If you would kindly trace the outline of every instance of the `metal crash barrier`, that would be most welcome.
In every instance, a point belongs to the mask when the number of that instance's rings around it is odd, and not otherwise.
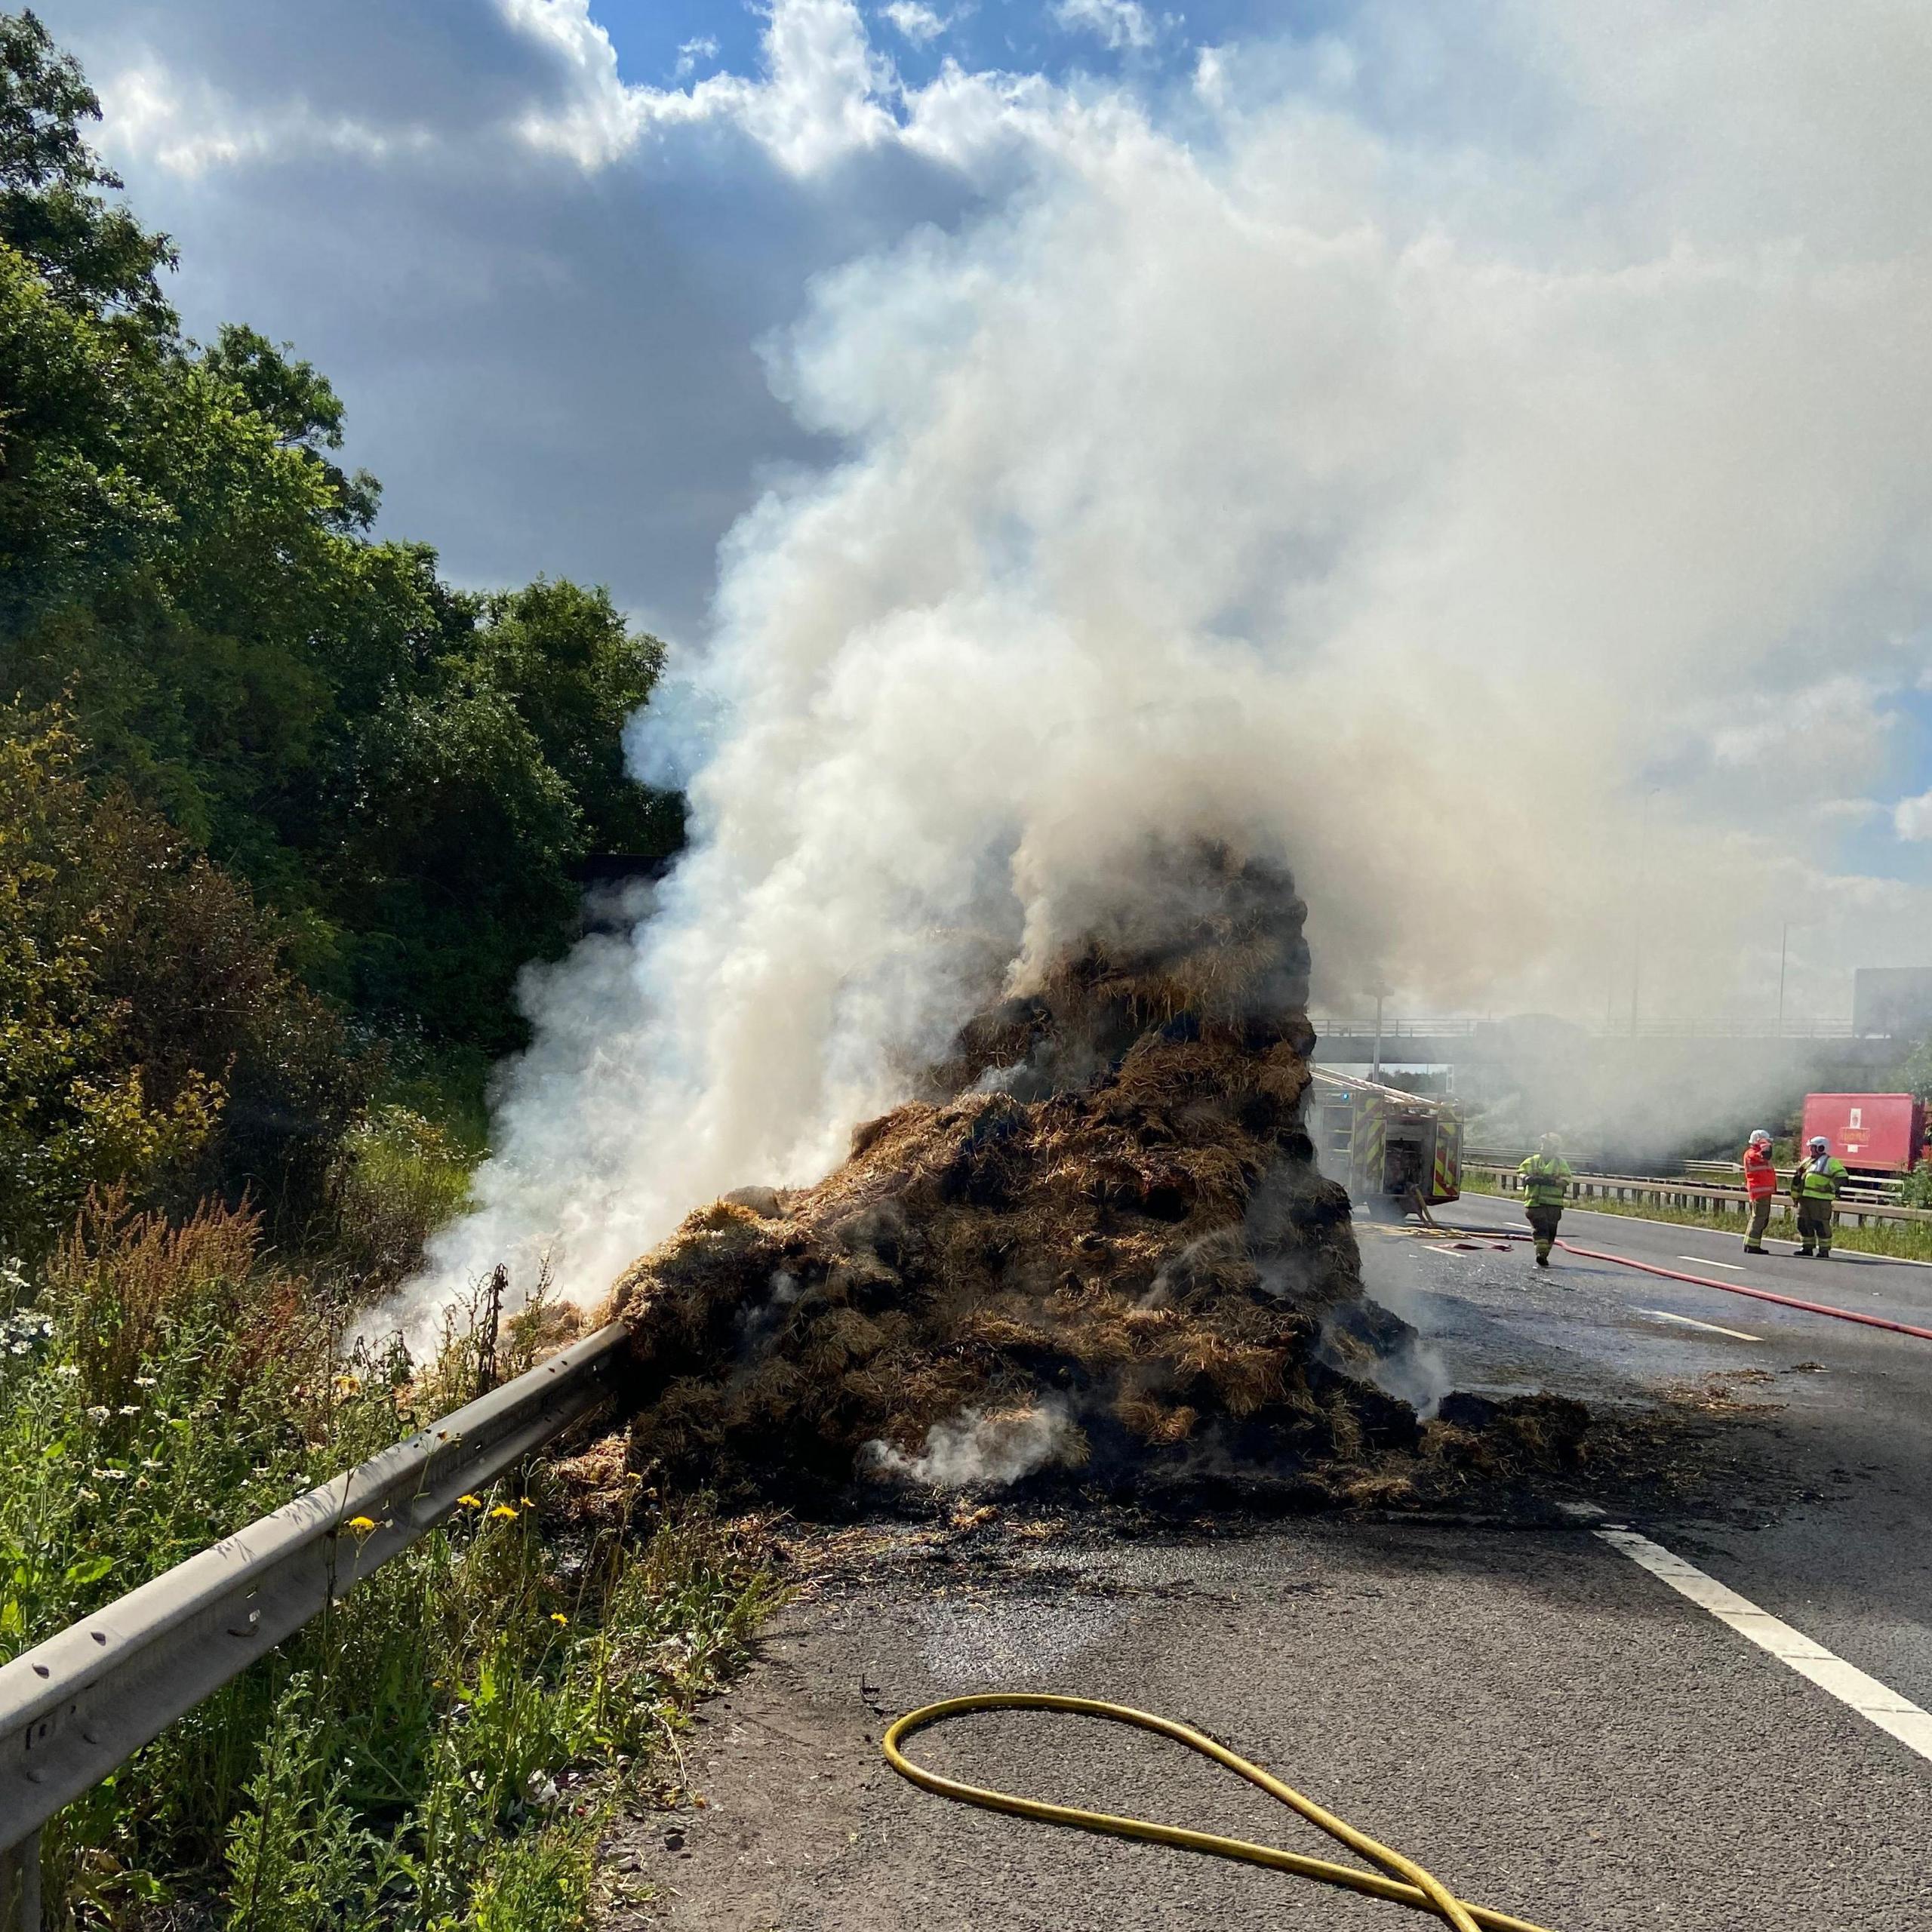
[[[1721,1215],[1735,1212],[1742,1220],[1749,1208],[1749,1198],[1743,1189],[1709,1186],[1677,1179],[1578,1173],[1572,1180],[1571,1199],[1580,1204],[1594,1198],[1636,1204],[1648,1203]],[[1905,1224],[1932,1224],[1932,1211],[1846,1197],[1836,1203],[1839,1223],[1857,1227]],[[1518,1192],[1519,1177],[1514,1168],[1468,1160],[1464,1173],[1489,1182],[1499,1193]]]

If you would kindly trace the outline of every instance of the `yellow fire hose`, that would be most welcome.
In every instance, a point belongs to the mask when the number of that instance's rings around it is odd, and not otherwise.
[[[1146,1841],[1269,1868],[1382,1899],[1428,1914],[1463,1932],[1546,1932],[1530,1921],[1457,1900],[1443,1884],[1412,1861],[1363,1833],[1266,1770],[1189,1726],[1124,1705],[1053,1694],[992,1693],[955,1697],[916,1709],[896,1720],[884,1734],[883,1751],[891,1767],[912,1783],[938,1795],[991,1810],[1122,1838]],[[912,1763],[901,1749],[905,1740],[922,1730],[968,1714],[1006,1709],[1057,1712],[1120,1723],[1171,1739],[1233,1771],[1381,1869],[1367,1871],[1263,1844],[1186,1828],[1048,1803],[950,1780]]]

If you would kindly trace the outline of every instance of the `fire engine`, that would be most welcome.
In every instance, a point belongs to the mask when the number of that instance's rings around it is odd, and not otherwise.
[[[1318,1068],[1313,1070],[1306,1115],[1322,1172],[1346,1185],[1352,1200],[1368,1207],[1407,1211],[1453,1201],[1460,1196],[1463,1131],[1461,1114],[1453,1102]]]

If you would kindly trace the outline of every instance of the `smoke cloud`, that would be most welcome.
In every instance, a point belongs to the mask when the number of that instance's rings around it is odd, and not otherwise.
[[[1506,3],[1455,11],[1450,42],[1401,9],[1371,8],[1334,35],[1202,51],[1188,88],[1160,97],[960,72],[897,103],[898,133],[975,176],[983,211],[952,232],[924,229],[814,285],[795,328],[768,350],[773,383],[804,428],[841,439],[842,462],[774,489],[722,546],[713,632],[632,731],[635,768],[688,781],[696,840],[645,921],[528,978],[537,1044],[507,1074],[476,1212],[438,1243],[428,1294],[507,1257],[525,1275],[548,1250],[566,1291],[588,1297],[694,1204],[742,1183],[811,1179],[991,989],[1016,986],[1102,906],[1132,903],[1149,838],[1223,837],[1291,866],[1309,906],[1318,998],[1601,1016],[1643,924],[1646,995],[1660,1011],[1768,1010],[1783,919],[1798,919],[1792,1011],[1833,998],[1844,964],[1913,957],[1927,928],[1926,845],[1857,844],[1902,788],[1932,567],[1932,38],[1917,5],[1645,5],[1632,10]]]

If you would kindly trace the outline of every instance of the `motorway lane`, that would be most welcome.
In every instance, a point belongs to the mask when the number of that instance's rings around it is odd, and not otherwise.
[[[1932,1328],[1932,1265],[1835,1249],[1829,1260],[1798,1259],[1792,1242],[1770,1240],[1768,1254],[1758,1257],[1743,1253],[1742,1235],[1574,1208],[1565,1209],[1561,1238],[1589,1247],[1611,1249],[1663,1267],[1721,1276],[1779,1293]],[[1449,1223],[1520,1231],[1526,1228],[1520,1203],[1509,1197],[1469,1195],[1441,1209],[1437,1217]],[[1752,1320],[1733,1320],[1723,1309],[1755,1318],[1771,1306],[1659,1281],[1659,1289],[1698,1297],[1699,1306],[1685,1303],[1684,1311],[1712,1321],[1750,1329]]]
[[[697,1804],[632,1820],[611,1851],[657,1895],[611,1915],[608,1928],[670,1925],[681,1932],[949,1932],[1386,1931],[1415,1921],[1392,1909],[1262,1872],[1002,1819],[946,1804],[903,1784],[879,1760],[877,1738],[888,1715],[969,1689],[1051,1687],[1186,1717],[1425,1864],[1472,1897],[1563,1932],[1734,1932],[1786,1924],[1840,1932],[1926,1932],[1929,1766],[1589,1536],[1301,1522],[1249,1537],[1025,1542],[1025,1522],[939,1549],[903,1529],[884,1540],[863,1574],[811,1592],[780,1615],[757,1670],[709,1713],[689,1751]],[[1326,1844],[1260,1796],[1175,1748],[1105,1727],[1000,1715],[917,1740],[915,1754],[935,1769],[998,1788],[1327,1853]]]
[[[1365,1278],[1429,1338],[1450,1381],[1503,1391],[1548,1387],[1603,1405],[1642,1401],[1712,1377],[1729,1378],[1740,1398],[1773,1405],[1764,1450],[1773,1509],[1681,1514],[1663,1503],[1638,1526],[1918,1703],[1932,1709],[1932,1343],[1559,1253],[1547,1275],[1534,1269],[1523,1246],[1443,1251],[1371,1224],[1362,1228]],[[1751,1265],[1727,1272],[1743,1283],[1932,1327],[1932,1268],[1862,1256],[1824,1263],[1743,1257],[1739,1237],[1571,1209],[1564,1214],[1563,1239],[1715,1278],[1718,1260]],[[1503,1229],[1522,1227],[1520,1205],[1503,1198],[1468,1197],[1441,1211],[1461,1226]],[[1654,1310],[1756,1336],[1749,1343],[1661,1321]]]
[[[1487,1902],[1567,1932],[1728,1932],[1786,1922],[1844,1932],[1932,1932],[1932,1766],[1587,1533],[1323,1521],[1290,1523],[1244,1537],[1201,1531],[1140,1539],[1030,1522],[1021,1512],[981,1530],[884,1529],[869,1560],[815,1580],[775,1625],[763,1664],[710,1715],[692,1749],[694,1782],[708,1802],[632,1820],[612,1856],[659,1890],[608,1922],[696,1932],[1020,1927],[1097,1932],[1201,1926],[1354,1932],[1417,1921],[1288,1879],[961,1810],[903,1786],[876,1756],[884,1718],[932,1697],[986,1687],[1054,1688],[1142,1704],[1196,1721]],[[1765,1410],[1737,1425],[1759,1470],[1737,1499],[1617,1499],[1627,1521],[1897,1690],[1932,1708],[1925,1481],[1932,1346],[1573,1258],[1541,1275],[1519,1247],[1460,1247],[1359,1223],[1369,1284],[1424,1332],[1414,1374],[1440,1386],[1561,1389],[1615,1412],[1693,1386],[1727,1386]],[[996,1786],[1321,1849],[1257,1796],[1151,1741],[992,1717],[919,1743],[924,1761]],[[1592,1246],[1725,1257],[1723,1238],[1580,1214],[1564,1229]],[[1932,1272],[1888,1269],[1869,1287],[1903,1306],[1932,1305]],[[1512,1226],[1511,1203],[1472,1200],[1447,1211],[1473,1225]],[[1750,1343],[1661,1321],[1647,1309],[1678,1312],[1760,1337]],[[1835,1263],[1805,1281],[1847,1282]]]

